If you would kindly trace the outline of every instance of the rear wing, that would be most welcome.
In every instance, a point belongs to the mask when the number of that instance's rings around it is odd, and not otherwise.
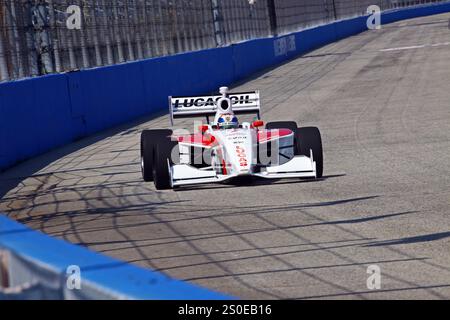
[[[173,120],[177,118],[198,117],[205,116],[207,117],[215,115],[217,111],[217,101],[224,96],[221,95],[216,95],[212,96],[205,96],[169,97],[170,122],[173,126]],[[259,91],[251,91],[253,92],[231,93],[228,96],[232,103],[232,109],[235,114],[249,114],[256,113],[259,120],[260,116],[260,96]]]

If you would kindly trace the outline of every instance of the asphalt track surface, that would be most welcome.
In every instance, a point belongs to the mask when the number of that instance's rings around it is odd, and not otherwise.
[[[321,181],[307,182],[297,180],[259,181],[243,186],[216,185],[170,191],[155,191],[153,184],[142,182],[139,164],[139,135],[143,128],[168,127],[168,116],[164,115],[125,125],[67,146],[26,162],[0,175],[0,210],[33,228],[111,256],[166,273],[175,277],[243,298],[267,298],[388,299],[411,298],[450,299],[450,46],[449,13],[390,24],[377,31],[369,31],[329,45],[261,74],[234,88],[238,90],[261,89],[263,114],[265,120],[294,120],[303,125],[314,125],[321,129],[324,145],[324,177]],[[367,267],[375,264],[381,268],[381,289],[372,291],[367,286]],[[192,120],[182,123],[189,128]]]

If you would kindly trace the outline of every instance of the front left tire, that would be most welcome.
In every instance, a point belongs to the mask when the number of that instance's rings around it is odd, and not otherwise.
[[[170,137],[172,134],[172,130],[168,129],[156,129],[152,130],[144,130],[141,134],[141,141],[140,145],[141,153],[141,169],[143,180],[147,182],[153,181],[154,152],[155,147],[160,140],[166,137]]]
[[[314,161],[316,162],[316,166],[317,178],[321,178],[323,175],[323,153],[321,135],[319,129],[316,127],[300,127],[295,132],[295,155],[302,155],[310,157],[310,150],[312,150]]]

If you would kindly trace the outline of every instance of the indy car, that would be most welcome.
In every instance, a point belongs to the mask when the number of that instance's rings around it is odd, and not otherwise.
[[[321,135],[317,127],[298,127],[295,121],[283,121],[264,123],[260,118],[260,91],[237,93],[229,93],[228,87],[220,87],[220,95],[189,97],[169,97],[170,120],[173,128],[174,119],[193,117],[205,117],[206,121],[199,122],[198,129],[193,132],[177,129],[160,129],[144,130],[141,135],[141,169],[144,182],[153,181],[157,190],[168,189],[189,185],[216,183],[224,183],[238,180],[244,177],[255,177],[267,179],[295,178],[310,179],[321,178],[323,173],[323,159]],[[252,121],[239,123],[237,116],[248,114],[255,116]],[[210,116],[214,116],[214,120],[210,123]]]

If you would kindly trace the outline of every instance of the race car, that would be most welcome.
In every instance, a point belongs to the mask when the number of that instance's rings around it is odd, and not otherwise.
[[[206,121],[199,124],[197,131],[192,133],[177,129],[160,129],[144,130],[141,135],[141,168],[144,181],[153,181],[157,190],[174,188],[184,186],[235,181],[247,177],[255,177],[269,179],[294,178],[311,179],[321,178],[323,173],[323,159],[321,135],[317,127],[298,127],[295,121],[284,121],[264,123],[260,118],[260,91],[237,93],[229,93],[228,87],[220,87],[220,95],[188,97],[169,97],[170,120],[173,127],[174,119],[190,117],[205,117]],[[239,123],[237,115],[251,114],[255,116],[252,121]],[[214,116],[214,120],[210,123],[210,116]]]

